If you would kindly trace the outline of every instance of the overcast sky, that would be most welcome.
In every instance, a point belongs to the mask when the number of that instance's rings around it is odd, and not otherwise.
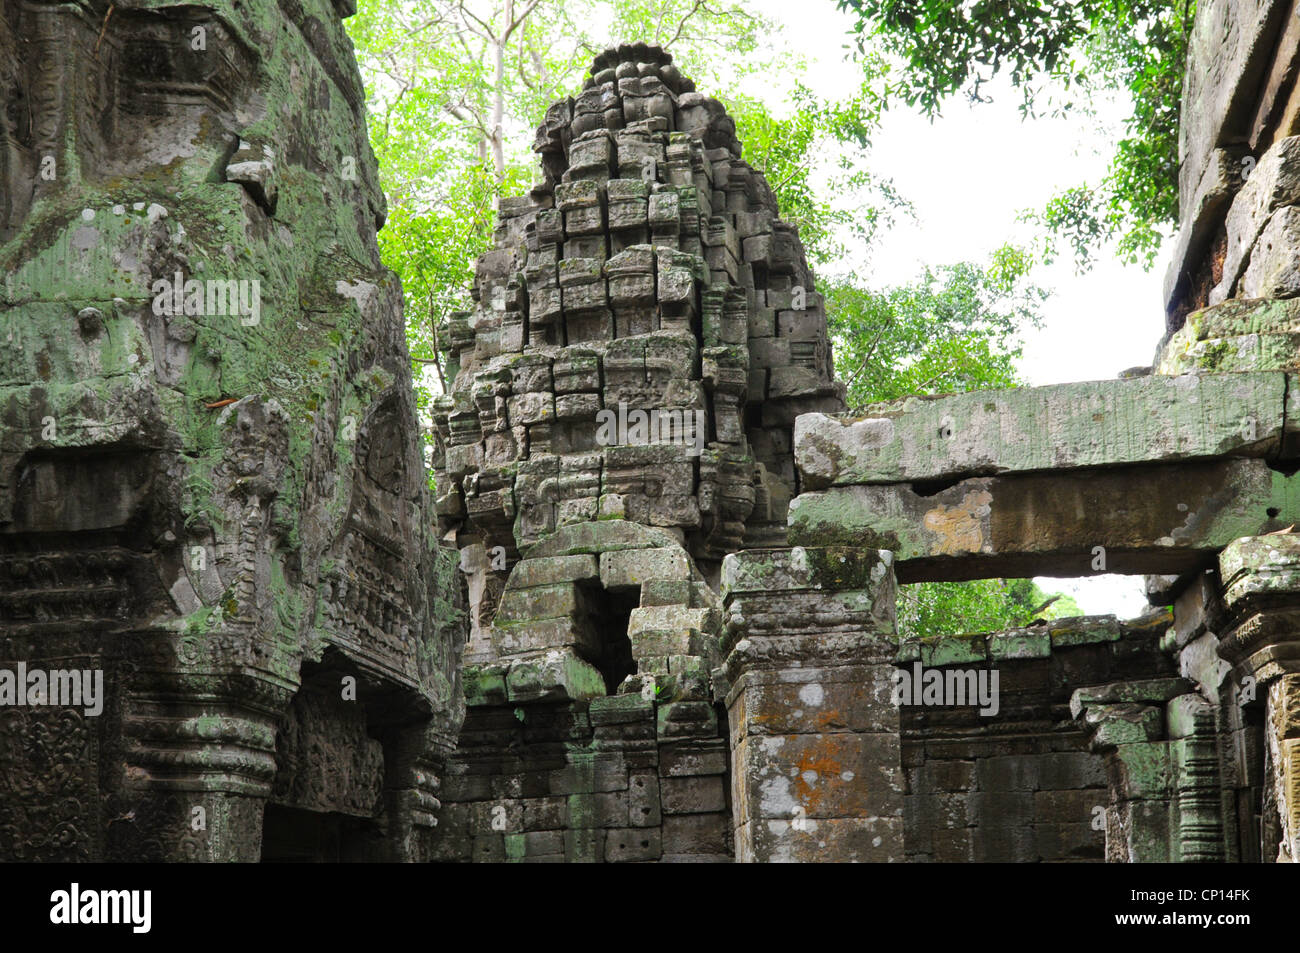
[[[878,287],[907,282],[924,264],[939,265],[963,260],[984,261],[992,250],[1009,240],[1028,242],[1031,228],[1015,220],[1022,210],[1041,208],[1050,197],[1067,187],[1103,177],[1125,103],[1114,103],[1096,120],[1022,120],[1018,108],[1019,94],[1007,85],[992,85],[993,103],[972,105],[955,98],[934,123],[901,107],[890,113],[873,141],[870,168],[879,176],[890,178],[916,209],[916,221],[902,221],[879,238],[870,258],[868,284]],[[1150,273],[1104,257],[1089,274],[1076,275],[1071,261],[1037,269],[1033,280],[1054,293],[1044,306],[1044,327],[1028,334],[1020,373],[1034,385],[1113,378],[1122,369],[1149,364],[1163,330],[1162,277],[1168,259],[1165,255]],[[825,97],[843,95],[861,80],[855,64],[844,60],[845,31],[852,19],[836,11],[833,0],[754,0],[754,5],[780,26],[782,39],[817,65],[808,81]],[[1085,612],[1135,616],[1145,609],[1140,577],[1109,577],[1072,581],[1039,579],[1040,586],[1073,594]]]

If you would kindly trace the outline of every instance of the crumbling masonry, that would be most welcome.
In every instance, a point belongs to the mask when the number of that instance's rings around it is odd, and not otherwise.
[[[344,1],[181,4],[88,0],[64,3],[0,0],[0,671],[103,671],[103,712],[0,696],[0,859],[37,860],[423,859],[436,820],[438,775],[461,718],[453,554],[434,545],[397,281],[380,263],[375,237],[386,212],[365,130],[360,79],[340,17]]]
[[[451,318],[452,390],[435,405],[437,501],[426,494],[397,284],[375,250],[384,208],[364,130],[359,80],[341,24],[348,0],[186,6],[132,2],[0,0],[0,267],[0,668],[103,670],[104,710],[0,701],[0,858],[15,859],[586,861],[972,860],[1267,861],[1300,859],[1300,443],[1300,84],[1300,29],[1288,3],[1208,0],[1199,9],[1188,66],[1180,160],[1182,221],[1166,291],[1166,331],[1153,365],[1111,381],[906,400],[847,415],[812,274],[761,173],[745,163],[733,122],[656,48],[624,45],[597,58],[584,91],[551,107],[535,138],[543,177],[527,196],[501,202],[495,248],[478,262],[473,312]],[[1104,572],[1145,574],[1153,610],[1138,620],[1084,617],[1011,631],[899,642],[893,617],[897,582]],[[926,695],[922,673],[996,688],[991,704]]]

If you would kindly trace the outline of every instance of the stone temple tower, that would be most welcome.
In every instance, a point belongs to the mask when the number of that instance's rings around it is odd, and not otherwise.
[[[625,674],[667,672],[672,656],[712,659],[713,601],[721,558],[741,548],[782,546],[789,500],[797,490],[791,443],[794,418],[802,412],[843,408],[842,391],[834,381],[824,311],[795,228],[783,221],[766,177],[744,162],[734,123],[717,100],[701,95],[661,49],[640,44],[608,50],[596,59],[582,93],[552,104],[536,134],[542,177],[529,195],[501,202],[495,247],[478,262],[473,312],[452,317],[453,388],[437,407],[439,517],[460,547],[470,583],[474,625],[466,661],[516,666],[535,691],[571,697],[614,690]],[[555,558],[572,551],[600,558],[565,562]],[[541,682],[535,666],[549,656]]]
[[[730,860],[733,823],[728,803],[719,585],[722,558],[740,549],[784,547],[789,503],[798,490],[792,450],[793,425],[799,413],[843,410],[843,389],[834,379],[824,311],[795,228],[783,221],[765,176],[745,163],[734,124],[718,101],[697,93],[663,50],[638,43],[597,56],[582,93],[551,105],[536,135],[542,177],[529,195],[501,202],[495,247],[478,261],[472,312],[451,319],[453,387],[436,407],[439,529],[460,548],[469,586],[471,629],[464,657],[468,716],[444,786],[436,856],[448,860]],[[490,800],[500,788],[516,791],[510,801]]]

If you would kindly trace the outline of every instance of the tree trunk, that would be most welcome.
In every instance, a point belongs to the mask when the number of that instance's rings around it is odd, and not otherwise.
[[[503,137],[505,54],[509,36],[514,17],[514,0],[505,0],[504,19],[505,26],[499,38],[492,39],[494,62],[494,78],[491,145],[493,161],[498,185],[503,184],[505,176],[505,167]]]

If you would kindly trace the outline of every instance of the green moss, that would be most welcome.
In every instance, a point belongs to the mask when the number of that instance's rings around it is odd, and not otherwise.
[[[1206,345],[1196,361],[1198,367],[1211,371],[1217,370],[1231,355],[1233,348],[1226,340],[1217,343]]]
[[[223,525],[222,512],[215,500],[215,486],[211,477],[219,458],[217,454],[210,453],[197,460],[191,461],[189,472],[185,478],[182,487],[181,504],[185,531],[196,536],[210,529],[219,533]]]

